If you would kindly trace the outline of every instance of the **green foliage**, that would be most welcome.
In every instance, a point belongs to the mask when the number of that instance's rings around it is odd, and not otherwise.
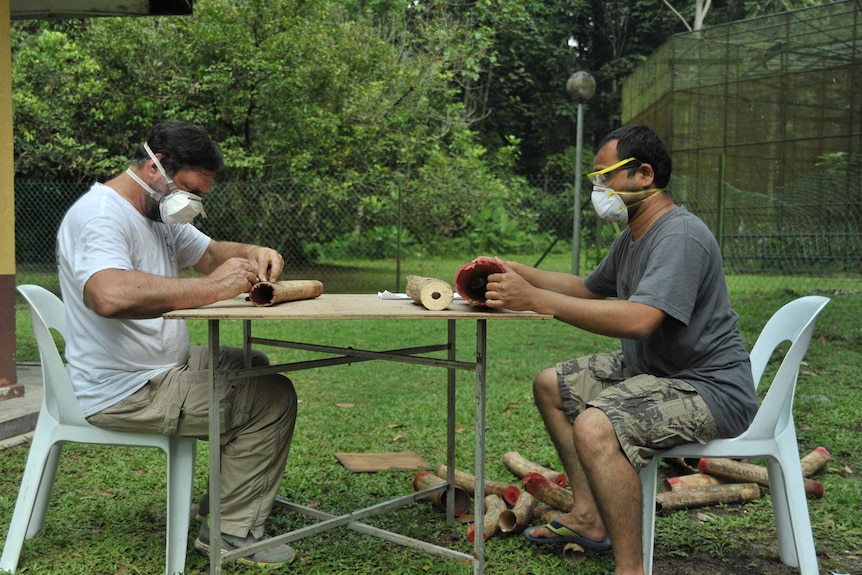
[[[845,151],[839,151],[837,152],[825,153],[819,156],[815,165],[817,168],[822,170],[831,175],[842,170],[846,170],[850,162],[849,154]]]
[[[16,173],[45,174],[55,172],[58,167],[66,174],[78,179],[84,178],[89,170],[111,165],[113,159],[106,156],[109,152],[100,141],[91,139],[107,113],[100,99],[106,85],[98,60],[81,48],[72,34],[46,28],[35,34],[28,34],[17,30],[13,37],[16,47],[13,60],[13,99],[16,152]],[[96,158],[95,164],[90,163],[90,158]]]
[[[355,232],[345,234],[324,245],[307,246],[316,250],[313,260],[340,259],[382,259],[395,257],[398,244],[400,239],[401,254],[410,257],[422,256],[421,249],[412,237],[408,230],[402,230],[399,239],[399,231],[397,226],[373,226],[359,233]]]
[[[471,154],[477,137],[485,163],[514,136],[519,142],[518,172],[534,176],[546,168],[547,160],[571,145],[575,111],[563,88],[569,75],[577,69],[590,71],[599,83],[587,116],[586,147],[617,123],[621,79],[682,25],[664,3],[636,2],[486,0],[472,3],[377,0],[330,1],[254,0],[200,0],[191,17],[109,18],[73,21],[15,22],[12,29],[17,171],[18,176],[103,177],[119,170],[147,127],[161,119],[187,119],[205,126],[221,143],[233,177],[364,180],[409,172],[426,164],[430,153]],[[780,1],[718,4],[710,12],[711,23],[817,3]],[[691,3],[676,8],[689,15]]]
[[[823,0],[746,0],[743,3],[747,17],[752,17],[761,16],[803,8],[817,6],[823,4]]]
[[[563,198],[546,198],[535,188],[529,200],[514,175],[573,179],[574,106],[565,92],[565,80],[577,69],[589,70],[597,79],[597,94],[586,106],[585,149],[617,122],[621,79],[681,24],[660,2],[634,2],[486,0],[468,3],[445,2],[242,0],[200,0],[192,16],[14,23],[12,28],[16,175],[19,179],[104,180],[122,170],[148,127],[159,120],[182,119],[199,123],[220,143],[227,163],[224,182],[263,182],[273,190],[247,199],[224,198],[254,214],[255,236],[284,244],[275,224],[287,218],[306,245],[289,247],[286,255],[304,262],[337,250],[327,242],[343,246],[344,254],[375,253],[379,231],[398,224],[398,194],[404,199],[403,227],[428,250],[443,250],[457,240],[461,245],[532,249],[520,231],[536,229],[556,237],[567,234],[546,215],[569,209]],[[346,209],[357,215],[348,234],[333,218]],[[727,18],[738,14],[723,4],[712,12]],[[513,237],[479,237],[503,232]],[[359,239],[365,229],[373,236]]]
[[[65,26],[19,26],[15,38],[17,177],[105,178],[124,168],[131,151],[152,123],[170,118],[198,122],[221,144],[227,165],[220,201],[229,204],[238,221],[228,225],[256,227],[256,240],[285,250],[285,255],[301,261],[313,258],[319,247],[344,234],[336,218],[347,209],[357,215],[352,233],[394,225],[399,213],[393,199],[401,192],[405,198],[404,227],[425,245],[440,246],[469,228],[476,207],[496,198],[504,202],[509,192],[496,173],[511,165],[518,143],[511,142],[494,155],[477,143],[470,110],[460,98],[458,86],[479,72],[488,44],[488,30],[479,31],[443,13],[421,9],[389,13],[386,20],[330,2],[208,0],[197,3],[194,16],[185,18],[98,19],[82,23],[73,35]],[[283,237],[266,237],[286,217],[308,246],[285,246]],[[250,196],[233,191],[241,181],[263,181],[270,190]]]

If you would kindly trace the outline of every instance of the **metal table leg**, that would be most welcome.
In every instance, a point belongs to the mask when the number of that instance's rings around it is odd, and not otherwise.
[[[220,543],[220,506],[221,498],[220,475],[220,401],[218,381],[221,376],[219,372],[219,320],[209,320],[208,325],[209,366],[209,376],[210,405],[209,416],[209,515],[210,547],[209,551],[210,569],[211,574],[216,575],[220,573],[222,565]]]
[[[484,571],[484,504],[485,488],[484,484],[485,474],[485,425],[486,360],[487,320],[477,320],[476,333],[476,412],[475,431],[476,435],[474,448],[476,485],[475,490],[474,513],[474,553],[475,557],[474,570],[474,575],[482,575]]]

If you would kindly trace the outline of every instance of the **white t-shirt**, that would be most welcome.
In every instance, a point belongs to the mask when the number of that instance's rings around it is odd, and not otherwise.
[[[111,319],[100,316],[85,306],[83,298],[84,285],[96,272],[107,269],[133,270],[166,277],[177,277],[180,269],[192,266],[201,259],[211,239],[192,225],[169,225],[146,218],[113,189],[97,182],[69,210],[62,221],[57,235],[57,257],[60,285],[65,304],[67,328],[65,353],[73,386],[85,417],[102,410],[129,396],[140,388],[152,377],[170,368],[185,365],[189,356],[189,339],[185,322],[180,320],[146,319]]]

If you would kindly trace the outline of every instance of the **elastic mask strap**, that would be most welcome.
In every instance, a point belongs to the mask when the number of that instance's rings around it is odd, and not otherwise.
[[[643,193],[648,192],[653,192],[652,194],[642,199],[631,204],[627,204],[628,208],[634,207],[640,205],[646,201],[656,196],[660,193],[664,191],[663,189],[654,188],[654,189],[645,190],[637,192],[614,192],[620,195],[634,195]]]
[[[144,148],[150,157],[154,162],[157,168],[163,176],[166,181],[169,185],[172,190],[176,187],[172,179],[168,177],[165,170],[160,162],[156,156],[152,151],[148,145],[148,143],[144,143]]]
[[[150,197],[158,202],[164,197],[153,189],[141,179],[138,175],[133,172],[131,168],[126,169],[126,174],[147,191]]]

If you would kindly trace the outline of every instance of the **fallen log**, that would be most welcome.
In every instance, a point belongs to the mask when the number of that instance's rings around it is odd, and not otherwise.
[[[480,257],[463,265],[457,270],[454,280],[455,288],[465,301],[472,306],[485,307],[485,295],[488,276],[494,273],[500,273],[504,271],[501,265],[491,258]]]
[[[516,533],[520,532],[528,526],[532,520],[534,510],[537,504],[537,500],[529,493],[522,493],[512,509],[507,509],[501,512],[499,519],[499,526],[501,531],[505,533]]]
[[[484,497],[483,535],[485,542],[499,531],[499,521],[500,515],[506,508],[506,504],[500,496],[495,494],[490,494]],[[467,536],[469,541],[473,542],[475,539],[475,523],[468,528]]]
[[[509,451],[504,454],[502,460],[504,464],[511,471],[520,478],[524,478],[529,473],[537,473],[545,477],[560,487],[565,488],[568,484],[566,475],[528,460],[515,451]]]
[[[769,487],[768,473],[766,467],[724,458],[701,458],[698,467],[701,472],[739,482],[753,482],[765,487]],[[824,491],[823,483],[804,478],[805,491],[807,496],[811,498],[822,498]]]
[[[528,473],[522,481],[525,490],[539,500],[565,512],[571,511],[574,502],[572,493],[568,490],[560,487],[550,481],[545,477],[537,473]]]
[[[510,505],[514,505],[522,494],[518,487],[504,483],[485,479],[484,484],[485,494],[494,494],[502,497],[505,502]],[[456,469],[454,471],[454,481],[455,485],[467,491],[471,496],[475,494],[476,482],[475,476],[469,473]],[[440,464],[436,471],[436,475],[441,478],[446,479],[448,469],[445,464]]]
[[[407,275],[406,293],[415,303],[423,305],[427,310],[438,311],[448,308],[451,304],[454,298],[454,290],[450,284],[440,279],[414,275]]]
[[[249,291],[249,299],[254,306],[260,307],[271,306],[283,302],[317,298],[323,293],[323,283],[317,280],[283,280],[285,281],[270,282],[262,281],[254,284]]]
[[[831,454],[824,446],[819,446],[813,450],[813,451],[801,458],[801,464],[803,476],[807,478],[813,475],[827,464],[831,458]]]
[[[577,564],[583,562],[586,558],[586,551],[582,546],[576,543],[567,543],[563,548],[562,555],[563,559],[571,563]]]
[[[422,471],[415,475],[413,481],[413,487],[414,491],[418,491],[439,485],[446,484],[446,481],[426,471]],[[454,515],[457,516],[464,515],[470,511],[471,498],[469,494],[461,488],[455,486]],[[426,498],[431,500],[434,505],[441,509],[445,510],[448,499],[448,490],[443,490],[430,495]]]
[[[736,483],[699,487],[678,491],[671,491],[658,494],[656,498],[656,513],[670,510],[715,505],[721,503],[736,503],[754,500],[761,497],[760,487],[755,483]]]
[[[718,477],[702,473],[693,474],[666,478],[664,481],[665,486],[671,491],[679,491],[692,488],[709,486],[722,484],[722,482]]]

